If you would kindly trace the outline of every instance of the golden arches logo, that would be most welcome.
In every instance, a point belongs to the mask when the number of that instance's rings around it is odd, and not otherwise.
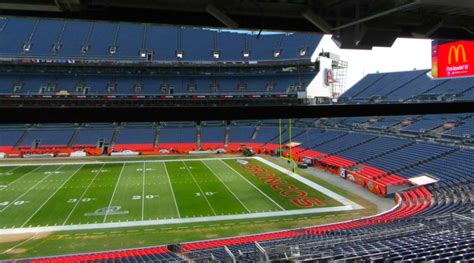
[[[456,63],[459,62],[460,57],[459,56],[461,52],[462,56],[462,60],[465,64],[467,61],[466,52],[463,44],[458,44],[457,46],[453,45],[449,48],[448,59],[448,64],[452,64],[452,56],[454,53],[454,59]]]

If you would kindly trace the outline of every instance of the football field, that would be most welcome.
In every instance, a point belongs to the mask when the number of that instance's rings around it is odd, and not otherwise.
[[[328,212],[361,209],[359,205],[288,170],[260,157],[244,158],[219,158],[131,161],[119,161],[37,164],[0,166],[0,233],[10,233],[10,231],[52,231],[103,228],[112,227],[201,222]]]

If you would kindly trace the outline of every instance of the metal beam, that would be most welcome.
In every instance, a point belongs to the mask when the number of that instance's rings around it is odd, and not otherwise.
[[[362,18],[346,24],[332,28],[333,31],[342,29],[362,23],[378,18],[384,16],[388,15],[395,12],[414,7],[420,4],[421,0],[414,0],[413,2],[392,8],[378,13],[373,15]]]
[[[304,18],[310,22],[318,28],[323,32],[328,34],[331,33],[331,26],[320,16],[316,14],[310,9],[306,9],[306,10],[301,13],[301,14]]]
[[[206,7],[206,11],[218,20],[223,23],[226,27],[231,28],[238,28],[239,26],[239,24],[223,12],[213,5],[212,4],[208,4]]]

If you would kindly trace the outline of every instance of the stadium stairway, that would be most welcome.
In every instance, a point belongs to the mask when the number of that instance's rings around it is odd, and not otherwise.
[[[153,143],[153,147],[156,148],[158,146],[159,142],[160,133],[160,129],[158,125],[156,125],[155,129],[156,129],[154,138]]]
[[[74,132],[68,142],[67,145],[68,148],[71,148],[74,144],[76,140],[79,135],[80,131],[80,127],[76,127]]]

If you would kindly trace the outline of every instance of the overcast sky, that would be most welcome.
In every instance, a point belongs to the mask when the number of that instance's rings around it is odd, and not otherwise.
[[[334,43],[329,35],[325,35],[320,45],[326,51],[333,52],[340,55],[341,59],[349,62],[348,75],[346,84],[346,88],[350,87],[368,73],[381,72],[401,71],[417,69],[427,69],[431,68],[431,40],[409,39],[397,39],[392,48],[373,48],[373,50],[347,50],[339,49]]]

